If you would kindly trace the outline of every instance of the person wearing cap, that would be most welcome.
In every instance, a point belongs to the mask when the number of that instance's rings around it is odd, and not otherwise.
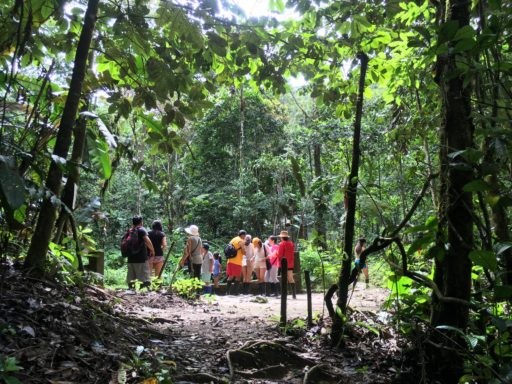
[[[369,275],[368,268],[366,263],[361,263],[360,257],[362,253],[366,248],[366,239],[364,238],[359,238],[354,249],[355,255],[355,264],[356,268],[358,268],[359,273],[362,271],[365,278],[366,289],[367,288],[369,287]]]
[[[213,287],[210,285],[213,271],[213,254],[209,250],[209,245],[206,241],[202,244],[202,248],[201,252],[202,256],[201,279],[205,284],[204,289],[204,293],[209,294],[213,294]]]
[[[191,266],[190,270],[191,276],[200,279],[201,277],[201,268],[203,260],[201,253],[202,243],[201,239],[199,236],[199,231],[197,225],[190,225],[189,227],[185,228],[185,232],[189,235],[184,249],[183,255],[180,261],[180,266],[183,267],[189,260]]]
[[[260,295],[263,295],[267,293],[265,287],[265,274],[267,269],[266,266],[266,261],[270,251],[267,247],[258,237],[254,237],[252,241],[254,252],[254,270],[256,274],[258,281],[258,290]]]
[[[291,286],[292,296],[295,300],[296,296],[296,290],[293,273],[294,269],[294,245],[289,236],[288,231],[281,231],[279,236],[281,240],[278,246],[278,259],[281,260],[284,258],[287,260],[287,281]],[[284,274],[284,271],[281,272]]]
[[[237,236],[233,238],[230,242],[234,247],[237,251],[237,255],[227,260],[226,273],[227,277],[226,294],[228,295],[232,293],[234,294],[238,294],[238,284],[240,283],[242,276],[242,263],[244,255],[245,249],[244,243],[245,244],[246,230],[240,230]],[[231,291],[233,282],[234,284],[233,291]]]

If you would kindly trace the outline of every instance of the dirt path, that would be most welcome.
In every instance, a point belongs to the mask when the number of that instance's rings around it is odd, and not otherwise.
[[[351,311],[340,348],[333,348],[329,337],[330,318],[324,313],[323,294],[313,294],[314,327],[307,328],[304,321],[290,322],[285,329],[278,327],[280,300],[272,298],[265,302],[257,302],[253,296],[220,296],[214,299],[187,301],[177,296],[154,292],[130,294],[124,291],[112,291],[92,285],[78,286],[32,279],[28,285],[26,276],[11,268],[4,270],[5,283],[0,302],[0,327],[8,331],[0,332],[0,355],[12,357],[22,369],[7,374],[26,384],[66,383],[130,384],[153,383],[215,383],[280,384],[391,383],[403,367],[403,345],[398,344],[401,339],[396,336],[394,328],[382,323],[379,316],[373,314],[386,297],[386,291],[376,288],[365,290],[360,283],[351,297],[350,306],[361,311]],[[299,294],[296,300],[288,299],[288,320],[307,317],[306,294]]]
[[[213,316],[225,319],[235,319],[241,317],[254,318],[271,324],[279,320],[281,299],[274,297],[265,297],[250,295],[202,297],[197,303],[180,307],[178,311],[174,307],[163,308],[155,302],[162,296],[157,293],[148,293],[141,297],[123,294],[119,295],[135,305],[131,312],[147,319],[158,318],[173,321],[186,321],[189,325],[193,322],[202,323],[205,319],[209,319]],[[388,290],[374,287],[366,289],[363,284],[358,284],[353,293],[349,292],[349,306],[354,309],[374,312],[378,312],[389,294]],[[292,299],[290,295],[287,302],[287,319],[302,318],[307,318],[307,297],[304,293],[297,295],[297,299]],[[312,293],[312,305],[313,315],[327,315],[322,293]],[[336,296],[332,299],[336,300]]]
[[[164,295],[152,292],[134,295],[119,294],[123,301],[117,307],[126,314],[141,318],[155,326],[162,334],[162,338],[149,340],[153,344],[148,350],[156,348],[160,351],[165,351],[166,359],[176,362],[175,382],[182,383],[215,382],[254,383],[316,383],[316,378],[305,380],[304,373],[316,365],[329,367],[326,372],[321,371],[321,382],[330,383],[347,382],[339,380],[348,380],[352,383],[389,383],[389,373],[386,368],[392,359],[393,348],[386,346],[379,351],[380,343],[389,343],[385,340],[379,341],[364,328],[349,336],[355,338],[354,343],[347,338],[347,344],[343,351],[334,353],[330,352],[327,330],[330,324],[323,300],[323,294],[317,293],[312,295],[313,313],[316,326],[309,330],[302,328],[291,328],[286,335],[278,326],[280,315],[280,299],[272,297],[263,302],[250,295],[220,296],[213,298],[202,298],[195,302],[187,302],[174,295]],[[354,313],[355,320],[373,323],[371,312],[377,312],[389,293],[385,290],[378,288],[365,289],[362,283],[353,292],[349,304],[352,309],[366,312],[359,317]],[[288,321],[298,318],[307,319],[307,294],[298,294],[295,300],[289,297],[287,311]],[[285,348],[281,351],[265,352],[249,350],[255,345],[262,345],[266,348]],[[258,361],[266,356],[273,356],[270,361]],[[290,352],[294,356],[284,356]]]

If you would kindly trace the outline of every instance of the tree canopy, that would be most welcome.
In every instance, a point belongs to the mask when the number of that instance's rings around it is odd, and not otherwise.
[[[338,257],[338,300],[333,316],[333,342],[339,345],[346,316],[347,291],[358,271],[351,266],[355,237],[366,236],[371,244],[361,257],[385,258],[396,290],[407,297],[403,284],[421,292],[423,315],[430,344],[426,347],[433,367],[441,367],[431,380],[454,382],[467,375],[469,381],[492,377],[506,381],[510,344],[506,327],[512,282],[512,257],[510,227],[510,62],[511,4],[498,0],[486,2],[444,1],[345,1],[271,0],[269,17],[251,17],[231,1],[117,1],[13,0],[0,4],[0,210],[2,254],[21,258],[28,273],[48,276],[56,249],[62,250],[74,268],[83,269],[80,256],[100,247],[117,252],[118,239],[134,213],[163,220],[168,231],[196,223],[210,240],[224,242],[241,227],[263,236],[287,227],[302,248]],[[470,370],[464,363],[472,352],[484,357],[484,350],[494,350],[493,362],[476,361]],[[304,79],[299,87],[291,79]]]

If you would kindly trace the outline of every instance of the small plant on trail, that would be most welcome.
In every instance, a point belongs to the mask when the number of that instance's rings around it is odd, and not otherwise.
[[[198,294],[202,289],[205,283],[195,278],[189,278],[187,279],[182,279],[175,282],[172,285],[173,290],[177,292],[178,295],[187,299],[196,299]]]
[[[149,289],[152,291],[157,291],[162,287],[163,283],[163,279],[161,277],[160,279],[156,276],[151,276],[150,285]]]
[[[16,371],[17,372],[23,368],[17,365],[18,363],[15,357],[6,357],[0,355],[0,381],[4,382],[7,384],[22,384],[16,377],[10,375]]]
[[[298,336],[303,335],[306,331],[307,329],[305,320],[301,318],[296,318],[287,322],[286,326],[282,328],[283,333],[290,336]]]
[[[130,376],[144,378],[141,384],[172,384],[171,374],[175,372],[176,366],[176,362],[172,360],[166,360],[164,355],[160,353],[153,354],[151,350],[139,345],[133,354],[128,363],[122,365],[118,372],[118,382],[121,384],[126,384],[127,381],[128,371],[133,370]]]

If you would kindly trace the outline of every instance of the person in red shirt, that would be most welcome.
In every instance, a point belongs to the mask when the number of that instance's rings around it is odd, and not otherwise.
[[[296,300],[296,290],[293,273],[294,269],[294,245],[289,236],[287,231],[281,231],[279,237],[282,239],[278,246],[278,256],[279,260],[286,258],[287,262],[287,281],[291,284],[292,292],[292,297]],[[280,273],[284,274],[284,270]]]

